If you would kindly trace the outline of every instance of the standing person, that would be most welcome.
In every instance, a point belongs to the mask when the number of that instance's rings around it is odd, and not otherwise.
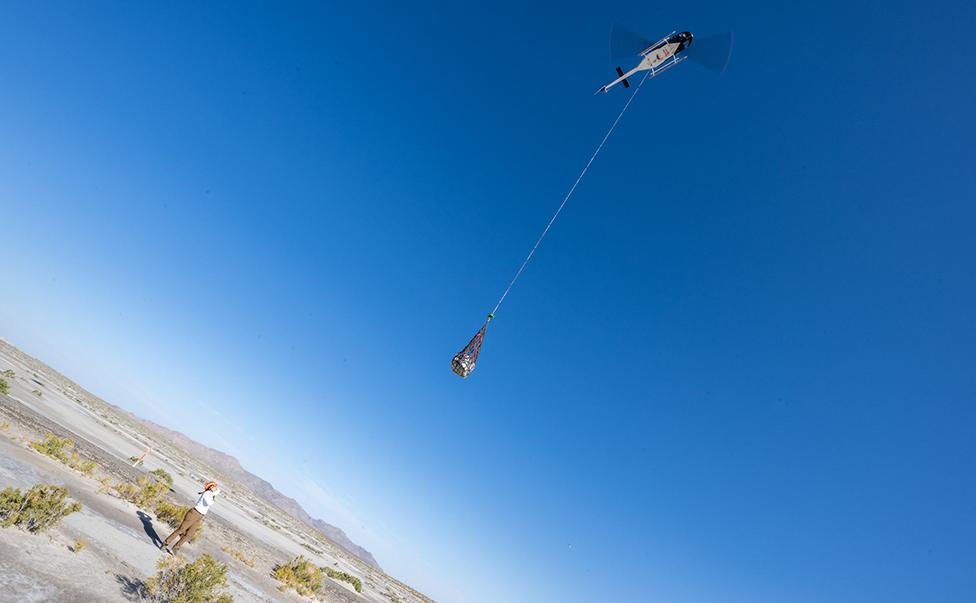
[[[216,495],[221,493],[215,481],[207,481],[200,495],[194,508],[189,509],[179,527],[165,539],[161,548],[165,548],[171,555],[175,555],[176,551],[188,540],[192,537],[202,524],[204,517],[214,503]],[[178,538],[175,545],[170,548],[170,544]]]

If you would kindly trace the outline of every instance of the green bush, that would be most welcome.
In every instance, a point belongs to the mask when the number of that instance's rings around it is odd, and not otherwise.
[[[66,503],[68,491],[65,487],[42,484],[37,484],[25,493],[16,488],[10,487],[0,491],[0,527],[19,526],[32,533],[41,532],[58,524],[66,516],[81,510],[81,506],[78,502]]]
[[[76,453],[72,452],[75,443],[69,438],[61,438],[49,433],[42,442],[35,441],[30,443],[30,447],[43,454],[59,461],[82,473],[87,476],[91,476],[97,465],[92,461],[85,461]]]
[[[0,394],[7,395],[9,392],[9,385],[5,379],[1,378],[0,379]]]
[[[164,483],[147,477],[142,477],[135,483],[128,482],[117,484],[115,490],[119,497],[129,501],[144,509],[154,509],[157,504],[168,490],[168,486]]]
[[[78,455],[74,455],[73,460],[70,466],[79,471],[86,476],[90,477],[93,473],[97,465],[94,461],[82,461]]]
[[[16,375],[14,371],[11,369],[7,369],[1,372],[0,373],[0,377],[2,377],[6,379],[14,379]]]
[[[344,581],[350,583],[358,593],[362,593],[362,584],[360,579],[345,572],[332,569],[333,568],[325,567],[323,569],[330,579]]]
[[[155,506],[155,514],[158,519],[166,523],[171,527],[176,528],[181,524],[190,507],[180,505],[172,503],[166,500],[159,500]]]
[[[62,438],[49,433],[44,440],[39,442],[35,441],[30,443],[30,447],[43,454],[67,464],[70,459],[68,453],[74,446],[74,442],[68,438]]]
[[[159,468],[148,472],[152,475],[161,481],[167,484],[168,488],[172,488],[173,484],[173,478],[168,472],[161,468]]]
[[[153,603],[230,603],[234,600],[230,595],[218,591],[227,585],[227,566],[217,562],[209,554],[205,554],[191,564],[179,557],[165,557],[157,563],[158,572],[146,581],[144,598]]]
[[[314,597],[321,592],[324,580],[323,572],[311,561],[299,556],[288,563],[276,566],[271,575],[283,583],[284,587],[290,587],[295,589],[299,595]]]

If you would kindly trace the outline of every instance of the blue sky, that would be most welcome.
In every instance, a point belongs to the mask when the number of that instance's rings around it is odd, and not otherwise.
[[[976,414],[974,228],[972,9],[962,2],[674,4],[593,3],[330,7],[317,3],[149,7],[105,2],[4,5],[0,12],[1,336],[52,364],[108,400],[227,451],[372,551],[386,570],[443,601],[968,601],[976,599],[973,506]],[[623,103],[625,95],[591,96],[612,74],[605,34],[615,20],[654,37],[675,29],[737,32],[733,63],[720,79],[687,64],[647,84],[491,326],[477,372],[464,382],[449,371],[449,360],[478,326]]]

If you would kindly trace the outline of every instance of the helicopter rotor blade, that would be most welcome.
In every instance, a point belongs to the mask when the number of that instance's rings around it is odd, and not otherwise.
[[[732,32],[724,32],[700,37],[696,36],[687,51],[687,57],[709,70],[720,74],[724,72],[730,60],[733,46],[734,36]]]
[[[639,54],[653,43],[642,35],[627,29],[618,24],[612,24],[611,29],[609,42],[610,56],[611,61],[616,61],[619,59]]]

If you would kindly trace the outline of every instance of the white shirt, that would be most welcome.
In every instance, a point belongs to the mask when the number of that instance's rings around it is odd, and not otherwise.
[[[194,509],[203,515],[206,515],[211,505],[213,505],[215,496],[220,491],[206,490],[199,497]]]

